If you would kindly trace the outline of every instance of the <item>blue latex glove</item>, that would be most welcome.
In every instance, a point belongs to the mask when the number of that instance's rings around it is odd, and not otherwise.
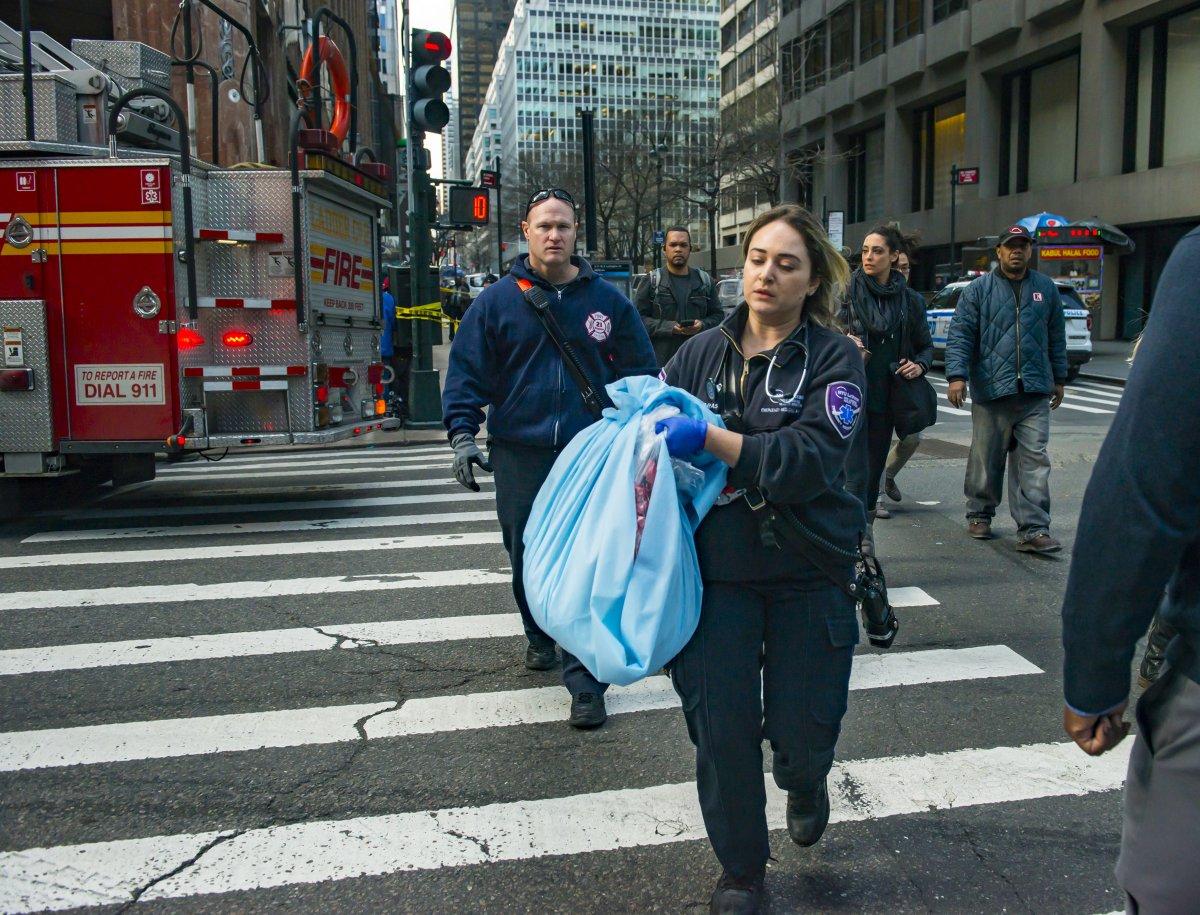
[[[691,458],[703,450],[707,434],[708,422],[681,415],[671,416],[657,422],[655,426],[655,434],[666,432],[666,442],[669,453],[672,457],[683,459]]]

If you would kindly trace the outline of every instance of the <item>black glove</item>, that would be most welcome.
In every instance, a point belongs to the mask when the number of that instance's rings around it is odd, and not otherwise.
[[[474,477],[472,464],[476,464],[484,471],[492,473],[492,466],[475,442],[474,437],[464,432],[455,435],[451,442],[455,454],[453,462],[453,468],[454,476],[461,485],[475,492],[479,492],[480,488]]]

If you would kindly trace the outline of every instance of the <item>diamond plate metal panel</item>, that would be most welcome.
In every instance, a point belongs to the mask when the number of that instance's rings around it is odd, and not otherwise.
[[[207,265],[207,295],[246,297],[292,298],[294,284],[290,271],[284,276],[269,276],[269,255],[271,251],[291,252],[291,202],[290,177],[287,172],[276,170],[244,170],[210,172],[206,185],[203,220],[197,220],[197,227],[284,233],[284,242],[269,244],[260,243],[232,245],[204,242],[198,246],[198,261]]]
[[[142,42],[75,39],[71,41],[71,50],[100,69],[116,78],[125,91],[149,85],[169,92],[171,81],[170,56]]]
[[[259,391],[209,392],[206,395],[208,435],[237,434],[252,436],[256,433],[284,433],[288,431],[287,409],[283,391]]]
[[[34,73],[33,80],[34,114],[36,135],[38,139],[50,142],[77,143],[79,139],[75,91],[69,83],[49,73]],[[7,74],[0,77],[0,111],[7,113],[0,120],[0,140],[25,140],[23,83],[21,74]]]
[[[43,300],[0,300],[0,327],[18,327],[22,330],[25,365],[34,370],[34,390],[27,392],[0,392],[0,452],[48,452],[54,450],[51,402],[51,385],[45,309]]]

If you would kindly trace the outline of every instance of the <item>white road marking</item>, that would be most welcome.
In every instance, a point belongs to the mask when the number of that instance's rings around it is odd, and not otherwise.
[[[407,455],[453,455],[447,444],[433,446],[398,446],[386,447],[327,449],[308,451],[264,452],[242,452],[214,460],[197,460],[169,466],[227,466],[267,460],[285,463],[328,460],[340,456],[357,460],[370,458],[384,460]]]
[[[970,416],[971,414],[969,410],[965,410],[949,406],[943,406],[940,402],[937,406],[938,410],[952,415],[961,416]]]
[[[215,481],[245,480],[256,481],[268,478],[293,478],[335,475],[340,470],[332,469],[268,470],[253,472],[213,472],[197,473],[187,476],[179,474],[159,476],[152,482]],[[442,460],[415,464],[377,463],[367,466],[347,467],[345,472],[357,475],[369,474],[396,473],[403,471],[438,469],[449,471],[450,460]]]
[[[385,459],[363,459],[351,457],[321,461],[313,460],[302,462],[240,462],[226,467],[225,462],[176,466],[160,466],[156,474],[158,478],[177,477],[208,477],[223,473],[236,473],[261,477],[278,475],[282,471],[298,471],[318,467],[352,470],[375,467],[382,465],[408,469],[423,469],[429,467],[449,467],[451,458],[438,459],[437,455],[414,455],[410,456],[395,456]]]
[[[1068,388],[1065,396],[1073,401],[1077,400],[1093,404],[1099,404],[1115,408],[1119,406],[1119,401],[1114,401],[1098,397],[1080,395]]]
[[[234,504],[153,506],[73,512],[62,516],[64,520],[98,520],[124,518],[163,517],[177,518],[192,516],[230,514],[253,516],[271,512],[346,509],[351,510],[421,504],[438,505],[455,502],[495,500],[494,490],[478,493],[462,491],[455,481],[425,480],[412,480],[373,486],[358,485],[354,486],[314,487],[305,491],[314,493],[327,492],[384,492],[398,489],[455,487],[457,491],[405,496],[382,496],[327,500],[299,500],[283,502],[258,502]],[[267,487],[223,492],[205,492],[206,496],[246,493],[258,496],[275,494],[281,491]],[[481,485],[491,487],[492,479],[477,479]],[[295,492],[291,487],[283,492]]]
[[[939,602],[920,588],[908,586],[910,587],[897,587],[888,589],[888,597],[891,605],[895,608],[932,606],[938,606]]]
[[[457,569],[442,571],[367,574],[269,580],[232,581],[207,584],[189,583],[165,585],[131,586],[69,590],[49,590],[0,593],[0,611],[34,609],[75,608],[224,600],[247,600],[291,596],[503,584],[511,584],[511,571],[507,569]]]
[[[1068,390],[1073,389],[1077,389],[1107,395],[1118,400],[1123,396],[1124,387],[1110,386],[1094,383],[1076,381],[1068,385]]]
[[[359,529],[381,527],[398,527],[470,522],[494,521],[497,515],[493,511],[376,516],[361,516],[311,520],[303,519],[279,521],[120,528],[82,529],[45,532],[32,535],[23,539],[22,543],[64,542],[192,536],[212,536]]]
[[[1114,414],[1116,410],[1109,410],[1085,406],[1068,402],[1065,399],[1060,405],[1059,409],[1066,409],[1080,412],[1084,412],[1094,414]]]
[[[0,650],[0,676],[5,676],[129,665],[258,656],[337,649],[515,636],[524,634],[519,614],[482,614],[367,623],[331,623],[308,627],[47,646]]]
[[[1112,414],[1115,410],[1107,410],[1070,403],[1064,401],[1059,407],[1076,411],[1097,414]],[[937,409],[949,412],[955,412],[965,415],[969,415],[969,411],[944,407],[939,404]],[[933,383],[941,387],[948,387],[948,382],[937,378],[930,378]],[[1076,399],[1089,400],[1089,398],[1076,395]],[[938,392],[939,396],[948,399],[946,394]],[[970,404],[972,399],[967,398],[965,403]],[[1095,403],[1104,403],[1106,401],[1094,400]],[[1068,389],[1068,396],[1071,390]]]
[[[315,883],[368,876],[648,846],[703,839],[705,832],[693,782],[561,797],[303,823],[264,828],[169,835],[13,851],[0,854],[0,910],[11,913],[128,903],[136,889],[178,869],[179,873],[155,883],[139,898],[144,901]],[[1113,791],[1122,787],[1131,739],[1100,758],[1086,757],[1073,743],[1037,744],[835,763],[830,779],[833,822],[853,822],[974,806]],[[768,822],[776,830],[784,825],[786,797],[767,774]]]
[[[0,772],[144,760],[346,742],[359,740],[358,721],[369,740],[561,721],[569,716],[569,697],[559,686],[411,699],[398,708],[389,702],[295,709],[0,733]],[[850,688],[860,690],[1037,674],[1044,672],[1004,645],[951,650],[936,650],[894,654],[861,655],[855,659]],[[680,701],[668,677],[654,676],[628,687],[612,687],[605,697],[609,714],[619,714],[678,707]]]
[[[940,501],[918,501],[917,504],[924,506],[936,506],[940,504]]]
[[[393,537],[295,541],[274,543],[256,543],[216,546],[204,546],[135,550],[100,551],[0,557],[0,569],[43,568],[68,566],[134,564],[142,563],[318,554],[337,554],[344,557],[349,554],[382,551],[486,545],[503,543],[500,531],[487,531]]]

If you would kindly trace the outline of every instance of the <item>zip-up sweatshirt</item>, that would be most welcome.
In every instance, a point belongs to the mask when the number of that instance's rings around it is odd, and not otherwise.
[[[460,432],[477,435],[487,411],[488,436],[500,442],[559,449],[593,421],[560,354],[518,286],[518,277],[544,288],[551,301],[550,310],[594,385],[605,385],[621,377],[658,372],[653,349],[637,311],[619,289],[596,275],[587,261],[577,257],[570,259],[580,272],[567,286],[556,288],[530,269],[525,255],[502,280],[484,289],[468,310],[452,344],[443,392],[443,422],[451,439]]]

